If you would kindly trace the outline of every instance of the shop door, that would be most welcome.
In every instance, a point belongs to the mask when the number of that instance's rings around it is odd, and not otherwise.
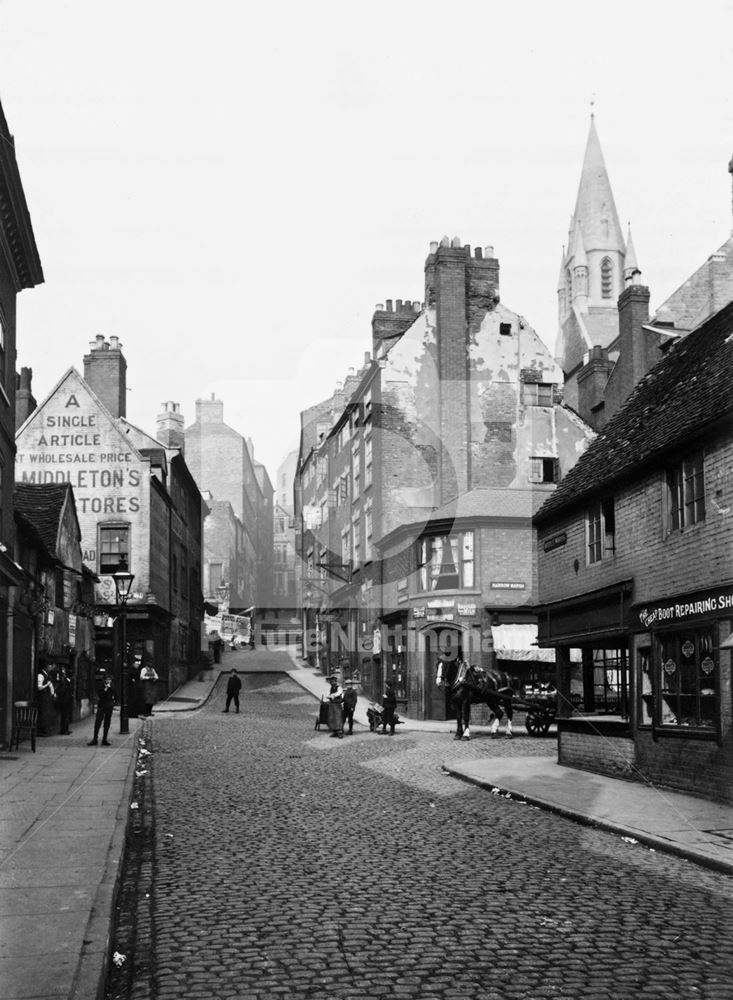
[[[426,676],[429,695],[429,718],[450,720],[457,716],[452,700],[451,684],[455,677],[459,661],[463,655],[460,630],[451,628],[428,629],[424,634]],[[436,680],[438,661],[442,659],[444,663],[444,682],[441,688],[437,686]]]

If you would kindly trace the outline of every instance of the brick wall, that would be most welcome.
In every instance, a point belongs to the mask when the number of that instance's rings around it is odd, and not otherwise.
[[[563,765],[570,766],[603,774],[616,778],[634,779],[638,776],[635,767],[635,752],[633,739],[615,737],[609,740],[606,736],[592,733],[562,732],[558,739],[558,762]]]
[[[634,578],[634,602],[640,602],[706,588],[730,579],[733,574],[733,519],[721,512],[733,509],[733,442],[718,439],[707,444],[705,459],[705,493],[707,500],[705,521],[684,531],[666,534],[664,519],[665,474],[661,469],[618,491],[615,498],[616,535],[614,552],[594,565],[586,565],[584,512],[580,510],[541,528],[538,561],[540,600],[545,603],[592,591],[629,578]],[[567,533],[566,545],[544,553],[542,541],[561,532]]]

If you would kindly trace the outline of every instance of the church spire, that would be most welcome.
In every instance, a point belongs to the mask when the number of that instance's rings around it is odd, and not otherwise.
[[[632,239],[630,224],[629,223],[626,244],[626,251],[624,263],[624,278],[625,284],[638,284],[638,276],[642,273],[638,265],[635,250]]]
[[[624,242],[611,187],[595,124],[595,115],[591,114],[590,126],[573,217],[573,223],[582,222],[585,246],[587,251],[599,250],[624,252]]]

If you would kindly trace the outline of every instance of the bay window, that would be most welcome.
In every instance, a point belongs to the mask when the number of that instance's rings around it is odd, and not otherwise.
[[[418,566],[420,574],[420,589],[424,591],[469,588],[474,586],[474,531],[464,531],[441,535],[422,536],[418,543]]]

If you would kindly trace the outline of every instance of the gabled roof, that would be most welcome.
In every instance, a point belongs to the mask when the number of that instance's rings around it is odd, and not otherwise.
[[[657,315],[664,311],[665,317],[672,320],[675,328],[673,332],[683,334],[696,327],[733,300],[733,237],[730,237],[658,308]]]
[[[638,384],[624,406],[607,424],[536,515],[535,522],[541,523],[589,496],[596,494],[682,446],[722,419],[729,419],[733,428],[733,302],[697,329],[671,347],[666,355]]]
[[[56,558],[60,522],[72,487],[67,483],[55,483],[43,484],[16,482],[14,489],[14,506],[16,514],[23,518],[33,528],[49,554]]]

